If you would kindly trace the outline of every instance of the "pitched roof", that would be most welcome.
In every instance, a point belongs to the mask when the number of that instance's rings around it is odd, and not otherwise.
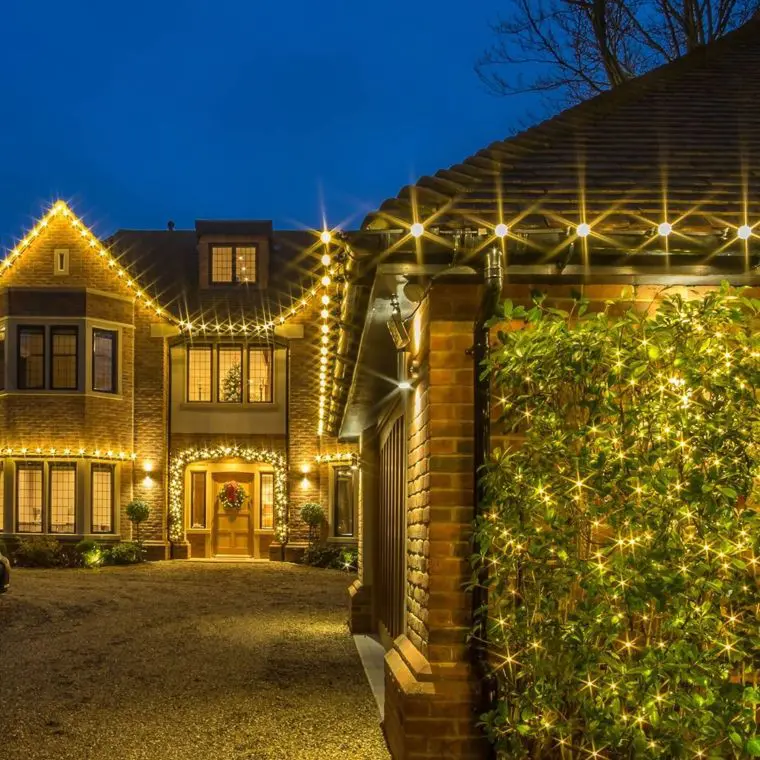
[[[718,41],[611,91],[600,95],[514,137],[495,142],[463,161],[402,189],[397,197],[388,200],[364,221],[365,229],[408,227],[413,220],[446,227],[491,227],[503,220],[512,231],[567,227],[585,220],[610,231],[645,228],[663,221],[666,216],[684,228],[707,230],[744,224],[745,202],[752,224],[760,220],[760,37],[760,16]]]
[[[268,322],[289,309],[312,287],[319,258],[314,235],[307,231],[272,231],[271,222],[237,222],[197,221],[195,230],[119,230],[106,241],[116,256],[142,275],[142,280],[150,284],[161,300],[162,304],[180,320],[210,319],[223,323],[244,321],[251,322]],[[203,289],[199,288],[198,235],[212,233],[268,235],[270,240],[268,282],[265,289],[244,285],[220,289]]]

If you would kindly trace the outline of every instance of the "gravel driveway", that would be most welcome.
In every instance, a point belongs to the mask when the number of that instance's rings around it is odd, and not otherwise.
[[[14,570],[10,592],[0,599],[0,756],[22,760],[148,760],[368,759],[388,758],[379,724],[379,715],[346,624],[346,589],[352,577],[342,573],[281,564],[226,564],[167,562],[133,567],[86,570]]]

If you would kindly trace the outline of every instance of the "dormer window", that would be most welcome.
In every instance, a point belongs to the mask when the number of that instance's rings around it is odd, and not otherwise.
[[[213,284],[255,283],[257,279],[257,249],[255,245],[227,245],[223,246],[211,245],[211,280]]]

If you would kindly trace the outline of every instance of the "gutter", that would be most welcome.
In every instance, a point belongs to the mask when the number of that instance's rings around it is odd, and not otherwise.
[[[473,362],[474,404],[474,514],[475,520],[485,511],[486,491],[481,479],[481,470],[490,457],[491,384],[489,376],[481,377],[483,362],[488,358],[490,350],[489,344],[490,332],[487,323],[495,314],[503,283],[503,252],[495,246],[486,253],[486,262],[483,271],[484,288],[481,299],[479,314],[474,325],[472,354]],[[481,560],[475,568],[477,581],[472,593],[472,613],[474,628],[470,643],[473,668],[480,684],[478,699],[478,716],[489,711],[494,707],[497,694],[496,681],[488,664],[487,643],[487,616],[478,616],[478,610],[488,604],[488,568]],[[489,744],[489,758],[496,758],[495,748]]]

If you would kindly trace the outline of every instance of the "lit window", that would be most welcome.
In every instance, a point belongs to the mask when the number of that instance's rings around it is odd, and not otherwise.
[[[241,282],[256,282],[256,247],[237,247],[235,260],[236,264],[236,281]]]
[[[333,497],[333,508],[335,535],[339,537],[354,537],[354,483],[353,472],[350,467],[335,467],[333,471],[334,480]]]
[[[205,347],[188,347],[188,361],[187,398],[189,402],[212,402],[212,354],[210,345]]]
[[[17,464],[17,531],[21,533],[42,533],[43,487],[43,476],[42,463],[37,464]]]
[[[5,327],[0,327],[0,390],[5,390],[5,345],[6,331]]]
[[[39,389],[44,388],[45,365],[44,346],[45,340],[43,327],[20,327],[18,339],[18,388],[23,389]]]
[[[233,280],[233,251],[232,247],[225,247],[215,246],[211,248],[211,259],[212,263],[211,274],[212,283],[231,283]]]
[[[191,522],[192,528],[206,528],[206,472],[191,472]]]
[[[94,391],[114,393],[117,391],[117,332],[99,329],[93,329],[93,352],[92,387]]]
[[[50,514],[49,533],[75,533],[76,481],[76,466],[72,464],[56,464],[50,466]]]
[[[273,529],[274,495],[274,473],[262,473],[260,477],[260,504],[261,510],[260,521],[262,529]]]
[[[78,329],[74,327],[52,327],[51,332],[51,356],[52,360],[51,375],[51,388],[73,390],[77,389],[77,355]]]
[[[226,403],[238,403],[242,401],[242,349],[236,348],[219,348],[218,353],[217,379],[218,387],[218,401]]]
[[[272,366],[273,352],[269,349],[250,348],[248,354],[248,399],[249,403],[272,401]]]
[[[113,531],[114,481],[114,471],[112,466],[95,464],[92,467],[92,492],[91,499],[92,533],[109,533]]]
[[[247,283],[257,282],[257,250],[255,246],[250,245],[246,246],[211,246],[211,282],[215,284]]]

